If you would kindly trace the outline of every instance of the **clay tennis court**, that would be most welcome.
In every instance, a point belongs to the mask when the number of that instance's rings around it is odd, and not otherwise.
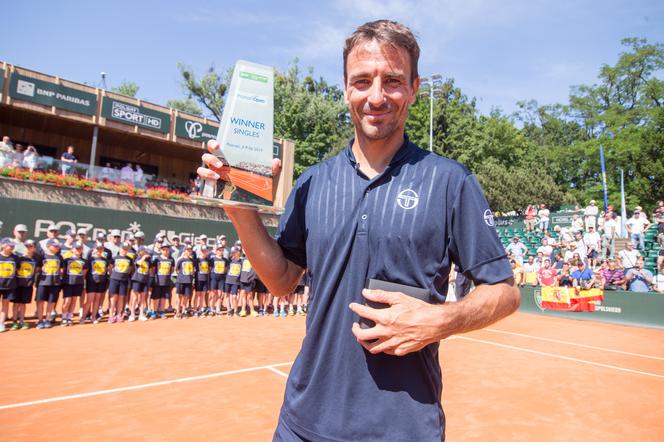
[[[276,423],[287,375],[304,333],[304,318],[216,318],[167,319],[141,323],[105,324],[10,332],[0,335],[3,357],[0,394],[0,426],[4,440],[171,440],[270,440]],[[447,417],[447,436],[450,441],[482,441],[617,440],[661,441],[664,429],[664,331],[552,318],[518,313],[487,329],[446,340],[440,345],[444,377],[443,402]]]

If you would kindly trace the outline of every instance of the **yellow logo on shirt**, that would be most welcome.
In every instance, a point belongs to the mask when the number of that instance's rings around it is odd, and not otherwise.
[[[72,250],[67,250],[62,253],[62,255],[63,259],[67,259],[73,257],[74,255]]]
[[[15,275],[16,267],[14,262],[10,261],[0,261],[0,277],[3,278],[11,278]]]
[[[70,261],[68,268],[70,276],[71,275],[82,275],[83,265],[80,261],[72,261],[71,263]]]
[[[158,270],[158,274],[161,275],[170,275],[171,273],[171,263],[168,261],[160,261],[159,263]]]
[[[146,261],[144,261],[140,263],[138,267],[138,273],[143,274],[148,274],[149,270],[149,263]]]
[[[115,271],[118,273],[127,273],[129,269],[130,264],[128,260],[117,260],[115,263]]]
[[[194,267],[192,262],[190,261],[186,261],[184,262],[183,262],[181,267],[182,269],[182,274],[185,275],[189,275],[193,274]]]
[[[17,276],[24,278],[28,278],[32,276],[34,272],[34,265],[30,262],[21,262],[21,263],[17,272]]]
[[[46,275],[56,275],[58,274],[60,269],[59,262],[58,260],[52,259],[45,259],[42,265],[42,272]]]
[[[204,261],[200,263],[199,267],[200,273],[209,273],[209,265],[207,261]]]
[[[250,271],[252,270],[252,266],[249,260],[247,259],[245,259],[242,264],[242,271]]]
[[[232,276],[239,276],[241,272],[242,266],[238,263],[231,263],[229,273]]]
[[[225,273],[226,269],[226,262],[222,260],[220,261],[215,261],[214,270],[215,268],[215,273],[220,274],[221,274]]]
[[[107,266],[105,261],[95,261],[93,264],[92,271],[93,269],[93,274],[98,275],[102,275],[106,273],[106,270]]]

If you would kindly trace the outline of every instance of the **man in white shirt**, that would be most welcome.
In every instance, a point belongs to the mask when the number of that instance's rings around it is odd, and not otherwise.
[[[635,250],[632,242],[627,242],[625,246],[626,248],[619,253],[619,261],[620,265],[624,270],[625,272],[631,268],[635,267],[637,261],[641,256],[638,250]]]
[[[587,248],[586,252],[589,259],[592,267],[594,267],[596,259],[599,255],[600,245],[601,239],[599,234],[595,230],[593,226],[590,226],[587,233],[583,237],[583,242]]]
[[[137,187],[141,188],[143,187],[143,183],[144,173],[140,165],[138,164],[137,163],[136,168],[136,169],[133,176],[134,185]]]
[[[602,257],[607,258],[613,258],[615,253],[614,241],[615,239],[618,225],[616,219],[616,215],[611,212],[606,214],[605,218],[604,227],[604,232],[601,237],[602,243]]]
[[[596,226],[596,220],[599,210],[596,204],[595,200],[591,200],[589,204],[584,211],[584,218],[585,228],[587,231],[591,225],[594,229]]]
[[[543,257],[551,259],[552,258],[553,248],[548,242],[547,238],[542,238],[542,245],[537,249],[537,253],[542,253]]]
[[[514,236],[512,244],[511,242],[505,249],[509,254],[511,252],[514,259],[521,264],[523,263],[523,256],[528,250],[524,243],[521,242],[518,236]]]
[[[539,228],[540,232],[544,232],[548,230],[549,224],[549,220],[550,212],[548,208],[547,208],[545,204],[540,204],[540,207],[538,212],[538,216],[540,220],[539,223]]]
[[[9,136],[3,136],[2,141],[0,144],[0,168],[11,164],[13,159],[14,153],[14,149],[13,144]]]
[[[641,211],[635,210],[632,217],[625,222],[625,226],[635,249],[645,250],[645,239],[644,232],[650,227],[650,223],[648,219],[641,216]]]
[[[128,163],[121,169],[120,174],[120,181],[122,182],[129,183],[133,183],[134,179],[134,171],[132,167],[131,163]]]

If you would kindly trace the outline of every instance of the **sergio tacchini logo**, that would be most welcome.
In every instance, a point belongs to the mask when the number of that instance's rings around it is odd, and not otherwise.
[[[402,208],[408,210],[415,208],[419,202],[419,197],[417,193],[411,189],[405,189],[398,194],[397,198],[397,204]]]

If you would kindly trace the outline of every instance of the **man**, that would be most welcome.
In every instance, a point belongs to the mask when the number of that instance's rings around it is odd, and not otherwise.
[[[535,258],[533,255],[529,255],[527,261],[523,266],[524,276],[524,282],[529,285],[536,286],[538,281],[538,275],[540,267],[539,263],[535,262]]]
[[[525,216],[524,223],[527,232],[534,232],[535,228],[537,224],[537,218],[536,220],[537,211],[536,207],[532,205],[528,205],[524,213]]]
[[[121,246],[121,232],[117,229],[112,229],[109,235],[109,241],[106,242],[105,245],[106,248],[111,251],[112,255],[111,257],[115,257],[119,253]]]
[[[596,228],[596,222],[599,210],[596,204],[595,200],[591,200],[587,206],[584,211],[584,218],[585,230],[589,230],[590,227]]]
[[[540,269],[538,273],[538,281],[541,286],[554,286],[556,282],[557,278],[557,273],[556,269],[552,268],[550,264],[550,259],[546,258],[545,257],[543,265]]]
[[[171,238],[171,257],[177,262],[178,258],[182,255],[182,253],[186,246],[191,247],[191,241],[189,238],[185,238],[185,244],[181,244],[179,236],[176,235]]]
[[[9,136],[3,136],[2,141],[0,144],[0,167],[5,167],[11,165],[13,160],[14,150],[13,144]]]
[[[538,247],[537,252],[539,254],[541,253],[543,257],[548,258],[550,259],[553,252],[553,246],[549,244],[549,240],[546,238],[542,238],[541,245],[542,246]]]
[[[594,230],[594,226],[589,226],[588,230],[583,236],[583,244],[587,247],[586,254],[589,260],[591,266],[594,267],[596,259],[599,255],[600,245],[601,239],[599,234]]]
[[[88,240],[88,230],[85,228],[79,228],[76,232],[78,242],[83,243],[83,258],[87,260],[89,256],[91,250],[91,246]]]
[[[27,240],[28,234],[28,230],[26,225],[22,224],[17,224],[14,228],[13,232],[14,236],[13,240],[14,248],[14,253],[18,256],[23,256],[26,252],[26,248],[25,243]]]
[[[635,250],[632,242],[625,243],[625,249],[619,252],[619,264],[624,270],[626,272],[635,266],[636,262],[641,256],[638,250]]]
[[[650,223],[648,219],[641,216],[641,212],[638,210],[634,210],[632,217],[625,222],[625,226],[635,249],[645,250],[645,237],[644,232],[650,227]]]
[[[605,215],[604,231],[601,237],[602,250],[601,253],[602,257],[609,258],[613,258],[615,254],[615,250],[614,246],[617,230],[618,225],[616,219],[616,213],[610,212]]]
[[[545,232],[548,230],[549,224],[550,211],[549,210],[546,206],[545,204],[540,204],[540,207],[538,212],[539,222],[539,228],[540,232]]]
[[[644,268],[644,258],[640,257],[636,262],[635,267],[625,272],[625,280],[627,284],[627,290],[635,292],[646,292],[650,291],[654,278],[651,272]]]
[[[144,232],[140,231],[139,231],[134,234],[134,237],[136,241],[136,248],[138,249],[141,247],[145,247],[145,236]]]
[[[70,145],[71,146],[67,146],[66,151],[62,154],[60,159],[61,163],[61,169],[63,175],[69,175],[74,172],[74,168],[73,164],[77,163],[77,158],[74,153],[74,147]]]
[[[624,288],[625,280],[625,276],[623,270],[617,267],[614,259],[609,259],[607,263],[608,263],[608,268],[603,269],[600,271],[601,285],[602,290],[621,290]]]
[[[519,237],[515,236],[512,243],[508,245],[505,249],[507,253],[511,253],[513,257],[519,264],[523,263],[524,254],[528,252],[528,249],[523,242],[521,242]]]
[[[43,255],[47,251],[48,247],[47,245],[50,240],[58,240],[59,234],[59,229],[56,225],[51,223],[47,228],[47,238],[39,241],[39,253]],[[55,241],[58,242],[60,241]]]
[[[131,163],[127,163],[120,171],[120,181],[129,184],[133,184],[134,180],[134,171]]]
[[[584,260],[580,260],[577,264],[577,269],[572,273],[572,277],[574,281],[574,286],[582,290],[588,290],[592,288],[595,282],[595,276],[593,271],[585,266]]]
[[[287,296],[295,287],[306,267],[312,274],[311,289],[313,293],[307,317],[307,334],[290,374],[274,440],[444,440],[445,419],[440,403],[442,386],[438,355],[438,342],[451,335],[484,327],[518,309],[519,297],[505,253],[486,214],[491,214],[476,179],[460,164],[419,149],[403,135],[409,107],[415,102],[419,85],[417,70],[419,48],[411,30],[397,23],[381,19],[361,26],[347,39],[344,51],[344,95],[355,129],[355,137],[341,153],[305,171],[291,192],[275,240],[268,234],[255,208],[224,206],[258,275],[275,296]],[[477,287],[460,302],[445,304],[451,260]],[[431,305],[403,293],[364,289],[367,278],[383,279],[429,290]],[[204,155],[205,164],[219,171],[220,160],[212,155]],[[375,321],[376,327],[363,329],[357,324],[360,317]],[[219,178],[214,171],[202,169],[198,172],[207,179]],[[367,300],[389,305],[377,310],[364,305]],[[323,219],[326,209],[335,216]]]
[[[144,186],[144,172],[140,165],[136,164],[136,169],[133,175],[133,181],[135,186],[139,188],[143,188]]]

